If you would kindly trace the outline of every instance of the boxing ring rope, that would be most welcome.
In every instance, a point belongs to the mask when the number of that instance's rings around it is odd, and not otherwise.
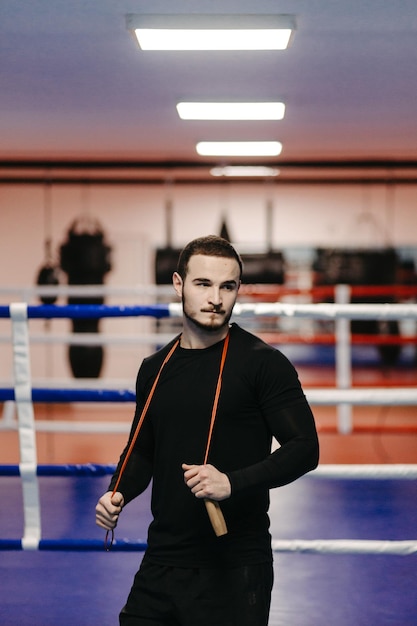
[[[50,467],[37,465],[35,432],[37,428],[34,417],[33,403],[42,401],[53,402],[85,401],[90,402],[134,402],[134,393],[128,390],[74,389],[32,389],[30,367],[28,319],[124,317],[128,316],[179,317],[183,314],[181,304],[132,306],[80,305],[28,305],[22,302],[0,307],[0,318],[10,317],[12,324],[14,379],[14,388],[0,388],[0,401],[14,401],[17,407],[20,450],[20,466],[3,466],[4,475],[19,475],[22,483],[24,516],[24,534],[22,539],[0,539],[0,549],[9,550],[102,550],[102,542],[94,540],[49,540],[41,538],[39,486],[37,479],[39,475],[59,475],[82,471],[87,476],[97,476],[100,472],[87,469],[96,466]],[[339,323],[335,330],[343,347],[349,344],[348,319],[394,320],[405,319],[417,319],[417,304],[351,304],[340,302],[336,304],[325,304],[245,303],[236,305],[234,315],[238,317],[269,316],[304,317],[312,319],[329,319]],[[338,389],[315,389],[306,394],[312,404],[338,404],[345,407],[354,404],[417,404],[417,389],[349,389],[350,368],[346,370],[346,356],[351,357],[349,348],[339,356],[339,374],[337,378]],[[417,541],[373,541],[349,540],[279,541],[273,540],[273,551],[386,554],[407,555],[417,553]],[[394,466],[389,468],[373,466],[371,471],[364,466],[340,466],[336,472],[334,467],[320,467],[307,477],[364,478],[388,478],[416,480],[417,466]],[[115,550],[145,550],[144,541],[123,540],[115,542]],[[339,300],[348,299],[349,290],[342,285]],[[112,466],[106,466],[99,471],[110,472]]]
[[[153,298],[161,296],[172,297],[173,290],[171,285],[146,285],[136,284],[127,286],[98,284],[88,285],[76,285],[61,284],[53,285],[0,286],[0,295],[15,300],[20,299],[27,302],[34,298],[69,297],[104,297],[110,295],[121,297],[134,297],[149,296]],[[239,291],[241,296],[255,298],[262,302],[270,301],[275,302],[286,296],[310,296],[322,301],[330,301],[335,297],[337,301],[337,285],[318,285],[310,287],[304,287],[273,284],[241,284]],[[362,299],[371,297],[403,299],[415,299],[417,295],[417,284],[396,284],[394,285],[350,285],[350,292],[353,297]]]
[[[413,480],[417,479],[417,464],[399,464],[381,465],[375,464],[371,465],[361,464],[326,464],[318,467],[307,475],[308,478],[343,479],[355,480],[370,479],[380,480],[395,479]],[[116,464],[63,464],[59,465],[39,464],[36,469],[37,476],[67,476],[100,477],[113,474],[116,468]],[[20,466],[15,464],[6,465],[0,465],[0,476],[20,476]]]
[[[344,403],[354,406],[392,405],[401,406],[408,406],[417,404],[417,388],[394,388],[382,389],[366,388],[341,390],[325,388],[305,389],[305,394],[311,406],[333,406],[339,403]],[[45,402],[52,403],[84,402],[88,403],[99,402],[135,402],[135,393],[128,389],[111,390],[72,388],[61,389],[31,388],[31,402],[36,403]],[[36,420],[34,426],[35,432],[55,432],[121,434],[129,432],[130,425],[126,423],[96,422],[89,423],[59,420],[50,421],[46,420]],[[19,430],[19,422],[11,417],[0,419],[0,432],[6,430]],[[0,388],[0,402],[11,403],[15,401],[15,390],[11,388]],[[406,432],[415,432],[416,429],[410,426]],[[352,428],[350,432],[355,432]]]
[[[417,304],[370,304],[334,303],[298,304],[279,302],[274,303],[236,303],[234,309],[234,316],[243,318],[257,316],[302,318],[328,320],[346,319],[357,320],[388,320],[417,319]],[[7,318],[12,317],[11,310],[13,306],[21,305],[26,307],[27,319],[57,319],[62,318],[77,319],[142,316],[160,318],[182,316],[182,303],[176,303],[145,305],[95,305],[83,304],[61,305],[33,305],[22,303],[15,303],[10,305],[0,305],[0,318]]]

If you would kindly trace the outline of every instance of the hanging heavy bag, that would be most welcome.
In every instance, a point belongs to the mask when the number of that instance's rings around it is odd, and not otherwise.
[[[79,232],[80,225],[76,220],[69,229],[67,240],[60,248],[60,263],[62,270],[68,274],[68,284],[75,285],[102,284],[106,273],[111,269],[110,257],[111,249],[105,242],[103,233],[97,225],[92,232]],[[73,375],[77,378],[96,378],[100,376],[104,357],[103,346],[71,345],[69,349],[69,359]],[[99,332],[99,320],[93,318],[72,320],[72,331],[78,333],[92,333]],[[69,297],[68,304],[102,304],[105,299],[101,297]]]
[[[36,283],[39,286],[57,286],[59,283],[59,270],[55,267],[48,263],[47,263],[40,268],[37,276]],[[57,301],[57,296],[40,296],[41,303],[48,305],[53,304]]]

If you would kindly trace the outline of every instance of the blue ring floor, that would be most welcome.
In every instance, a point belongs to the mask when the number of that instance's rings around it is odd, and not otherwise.
[[[417,556],[274,553],[275,580],[269,626],[417,626]],[[123,604],[142,556],[140,552],[107,552],[101,552],[1,551],[0,556],[0,626],[117,626],[119,611]],[[295,483],[271,492],[271,534],[274,539],[342,539],[417,540],[417,481],[399,480],[340,480],[305,477]],[[95,525],[94,510],[97,499],[107,489],[108,477],[82,477],[76,478],[44,477],[39,479],[41,496],[43,537],[51,539],[75,538],[104,539],[104,532]],[[23,525],[20,479],[0,477],[0,538],[21,538]],[[117,530],[117,538],[144,539],[149,521],[149,491],[125,508]]]

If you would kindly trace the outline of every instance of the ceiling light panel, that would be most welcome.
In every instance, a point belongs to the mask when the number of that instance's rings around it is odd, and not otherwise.
[[[288,47],[292,34],[295,29],[295,17],[290,15],[199,15],[195,14],[177,15],[151,15],[129,14],[126,18],[127,28],[135,34],[139,45],[142,50],[282,50]]]
[[[220,177],[224,176],[227,177],[275,177],[279,175],[280,171],[279,169],[262,166],[225,166],[223,167],[216,167],[211,169],[210,172],[211,176]]]
[[[204,156],[278,156],[282,150],[282,144],[277,141],[201,141],[196,146],[197,154]]]
[[[177,110],[181,119],[188,120],[279,120],[283,119],[285,111],[285,105],[281,102],[224,102],[181,102],[177,104]]]

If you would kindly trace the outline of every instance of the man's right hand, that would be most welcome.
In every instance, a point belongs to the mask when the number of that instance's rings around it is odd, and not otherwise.
[[[101,527],[107,530],[112,530],[117,526],[118,519],[124,505],[124,500],[123,496],[120,492],[116,492],[112,497],[112,491],[108,491],[100,498],[96,506],[96,524]]]

